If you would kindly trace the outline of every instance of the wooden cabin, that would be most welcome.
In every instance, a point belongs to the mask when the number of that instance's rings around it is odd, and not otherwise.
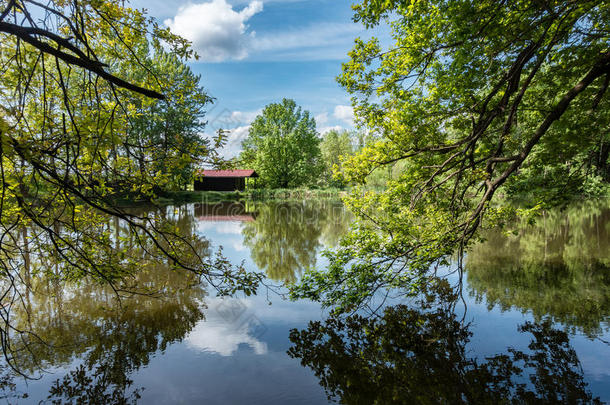
[[[195,174],[194,189],[196,191],[244,191],[245,189],[247,179],[255,179],[259,177],[257,173],[253,170],[200,170]]]

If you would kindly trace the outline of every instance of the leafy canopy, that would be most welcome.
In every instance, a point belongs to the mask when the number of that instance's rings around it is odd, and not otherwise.
[[[386,189],[379,193],[356,189],[346,203],[361,219],[334,255],[328,272],[311,272],[293,292],[296,297],[308,297],[338,304],[340,311],[362,304],[381,287],[413,287],[433,263],[446,261],[451,254],[464,248],[475,237],[481,225],[493,225],[507,213],[490,205],[498,191],[527,168],[562,159],[578,161],[604,147],[608,134],[601,129],[608,122],[609,102],[606,92],[610,74],[610,3],[600,0],[484,0],[475,2],[464,0],[379,1],[365,0],[354,6],[354,20],[370,28],[388,26],[393,40],[389,45],[375,38],[367,41],[358,38],[338,81],[351,94],[358,123],[381,137],[343,164],[345,180],[364,183],[371,172],[397,162],[405,162],[399,179],[388,181]],[[570,145],[566,153],[558,154],[564,145]]]
[[[202,137],[205,125],[204,117],[207,105],[213,101],[200,84],[201,77],[195,74],[176,54],[168,52],[157,46],[150,58],[151,69],[158,77],[162,91],[166,98],[164,102],[157,102],[153,100],[133,97],[134,114],[131,118],[127,134],[130,142],[137,146],[133,150],[133,156],[142,177],[146,175],[145,170],[154,170],[160,177],[155,181],[165,189],[185,189],[192,182],[194,170],[204,163],[216,163],[218,155],[208,140]],[[142,74],[136,71],[132,74]]]
[[[273,103],[265,107],[261,115],[257,116],[251,126],[248,136],[242,143],[243,151],[240,157],[242,165],[254,168],[260,176],[265,186],[272,188],[291,188],[315,183],[322,169],[318,135],[314,118],[310,116],[309,111],[303,111],[293,100],[283,99],[281,103]]]
[[[342,162],[354,153],[354,138],[353,134],[346,130],[340,131],[333,129],[323,135],[320,145],[321,152],[325,168],[325,181],[329,186],[342,187],[346,183],[339,177],[334,176],[336,173],[341,171]]]

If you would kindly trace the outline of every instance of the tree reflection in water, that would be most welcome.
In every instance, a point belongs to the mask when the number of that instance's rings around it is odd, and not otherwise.
[[[2,345],[6,351],[2,370],[12,370],[0,382],[7,398],[16,398],[24,393],[10,391],[17,373],[30,378],[44,372],[48,369],[70,365],[76,358],[78,366],[50,387],[48,401],[54,403],[122,404],[137,402],[142,388],[132,386],[131,374],[148,364],[152,355],[167,348],[171,343],[182,340],[204,316],[203,311],[207,292],[198,275],[174,269],[170,263],[159,262],[134,240],[139,236],[125,230],[119,221],[111,221],[107,224],[113,231],[117,252],[129,248],[131,257],[139,258],[139,269],[113,286],[92,282],[85,277],[74,279],[65,273],[61,262],[52,257],[38,256],[29,257],[22,270],[20,282],[12,288],[18,291],[19,297],[10,308],[3,308],[11,316],[7,320]],[[184,208],[167,209],[157,213],[181,229],[190,232],[195,226],[193,214]],[[209,242],[202,238],[193,238],[192,245],[201,256],[209,255]]]
[[[20,354],[11,360],[26,375],[34,375],[45,369],[69,364],[78,357],[80,365],[54,384],[50,389],[49,398],[53,403],[74,403],[117,404],[134,402],[139,398],[140,388],[132,389],[130,375],[147,364],[154,353],[164,351],[171,343],[182,340],[203,317],[204,302],[207,292],[195,279],[182,272],[169,270],[161,266],[145,268],[136,276],[140,284],[157,287],[164,295],[132,295],[117,301],[113,292],[106,288],[87,286],[76,287],[57,282],[40,283],[30,297],[28,311],[14,311],[14,321],[18,328],[27,327],[29,339],[23,340],[19,346],[14,342],[14,352]]]
[[[572,331],[582,331],[590,337],[595,337],[607,330],[610,311],[610,200],[596,200],[573,205],[561,210],[557,209],[546,212],[533,224],[523,223],[515,225],[515,233],[506,234],[499,231],[489,231],[484,234],[485,241],[473,247],[467,256],[466,267],[471,294],[480,302],[485,300],[489,308],[499,306],[503,311],[515,307],[524,311],[531,311],[537,320],[550,316],[554,321],[563,323]]]
[[[4,307],[6,322],[2,334],[2,348],[7,350],[0,371],[5,372],[6,378],[0,376],[0,388],[5,399],[15,399],[25,394],[16,388],[14,378],[20,373],[28,377],[36,377],[53,368],[71,366],[71,370],[51,386],[47,400],[54,403],[133,403],[140,397],[142,387],[133,387],[132,375],[147,364],[153,355],[185,337],[203,317],[207,292],[198,275],[173,269],[172,263],[161,262],[146,248],[137,243],[138,235],[131,232],[118,219],[99,224],[109,236],[110,249],[114,249],[117,255],[128,252],[137,269],[116,282],[113,286],[89,280],[85,275],[76,278],[59,259],[49,255],[36,254],[36,248],[24,257],[18,284],[7,286],[17,293],[14,305]],[[191,245],[201,257],[211,257],[209,241],[196,233],[199,220],[247,220],[244,231],[253,247],[253,258],[272,276],[285,280],[293,278],[296,271],[313,263],[321,241],[331,243],[338,238],[347,224],[342,206],[338,202],[260,205],[257,222],[253,207],[247,207],[242,216],[236,215],[245,209],[234,204],[202,208],[194,206],[170,207],[148,212],[149,215],[189,236]],[[41,242],[30,237],[37,233],[34,227],[22,231],[24,241]],[[273,257],[278,251],[279,262]]]
[[[322,248],[323,244],[329,247],[335,245],[342,235],[346,233],[351,219],[350,215],[345,211],[340,201],[320,200],[296,202],[266,202],[256,207],[256,221],[244,223],[242,230],[245,245],[250,249],[252,259],[260,270],[264,270],[269,278],[276,281],[294,282],[303,270],[315,265],[318,251]]]
[[[344,318],[332,317],[323,322],[311,322],[306,330],[291,330],[290,338],[293,344],[288,353],[291,357],[300,359],[303,365],[311,368],[319,379],[329,398],[347,404],[407,404],[470,403],[477,404],[602,403],[588,391],[577,356],[565,332],[555,329],[550,321],[532,323],[527,322],[519,327],[520,333],[530,333],[532,337],[527,352],[509,348],[503,353],[481,359],[469,356],[468,344],[472,334],[468,325],[461,322],[454,311],[456,295],[446,282],[437,280],[414,306],[398,305],[385,308],[383,315],[378,317],[355,315]]]

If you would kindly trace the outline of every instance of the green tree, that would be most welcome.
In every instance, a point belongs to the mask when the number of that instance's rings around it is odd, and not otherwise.
[[[377,289],[387,287],[412,287],[435,262],[446,262],[450,255],[467,247],[485,219],[490,226],[507,213],[490,204],[500,188],[534,163],[566,158],[569,162],[576,154],[540,153],[552,144],[557,152],[566,141],[571,144],[570,150],[581,150],[586,155],[603,157],[610,102],[606,94],[610,73],[610,3],[601,0],[515,1],[424,0],[415,2],[365,0],[354,6],[355,20],[372,29],[388,24],[394,42],[386,46],[375,38],[367,41],[358,38],[338,82],[352,94],[357,121],[381,137],[343,165],[346,180],[363,183],[372,171],[399,162],[405,165],[398,179],[389,180],[383,192],[366,192],[356,189],[346,203],[361,219],[332,259],[330,269],[323,275],[311,274],[294,294],[338,303],[344,308],[361,304]]]
[[[321,153],[325,168],[325,182],[330,185],[336,187],[343,187],[346,183],[341,179],[334,176],[341,171],[342,161],[354,153],[354,148],[352,134],[346,130],[341,131],[335,130],[331,130],[323,136],[320,146]]]
[[[240,157],[242,165],[254,168],[258,173],[265,186],[272,188],[291,188],[316,183],[321,172],[322,166],[319,144],[320,140],[317,133],[315,120],[308,111],[303,111],[293,100],[283,99],[281,103],[276,103],[266,106],[261,115],[257,116],[251,126],[248,136],[242,143],[243,151]]]
[[[205,163],[210,163],[215,155],[208,140],[201,137],[205,126],[204,116],[206,107],[212,101],[200,84],[200,76],[194,74],[190,68],[174,54],[166,51],[161,47],[156,47],[150,61],[151,68],[159,79],[165,99],[161,102],[151,102],[145,99],[133,99],[137,114],[129,121],[128,135],[138,147],[134,151],[138,153],[136,157],[140,171],[153,170],[166,176],[163,183],[167,188],[184,189],[192,180],[195,168]],[[145,162],[153,162],[152,166]]]

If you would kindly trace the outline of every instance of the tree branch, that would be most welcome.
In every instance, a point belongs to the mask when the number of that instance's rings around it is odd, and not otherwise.
[[[165,99],[164,95],[158,92],[135,85],[124,80],[104,70],[102,63],[87,57],[75,47],[66,40],[50,32],[36,28],[22,27],[18,25],[0,21],[0,31],[14,36],[33,46],[42,52],[55,56],[68,64],[78,66],[92,72],[111,83],[119,87],[124,88],[155,99]],[[34,37],[33,34],[47,37],[57,43],[59,47],[63,46],[75,52],[77,55],[70,54],[52,46]]]

